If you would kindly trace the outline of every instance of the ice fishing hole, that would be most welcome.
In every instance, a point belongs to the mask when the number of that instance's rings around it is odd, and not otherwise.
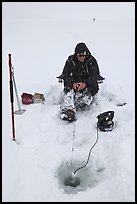
[[[97,166],[91,162],[89,165],[84,168],[76,172],[76,176],[72,176],[74,171],[79,167],[85,163],[85,161],[73,161],[73,165],[69,162],[63,162],[58,168],[56,172],[56,176],[58,180],[59,184],[59,187],[63,188],[65,192],[69,194],[76,193],[79,191],[83,191],[87,189],[89,187],[94,187],[102,180],[104,172],[104,168],[101,168]]]
[[[64,180],[64,184],[67,186],[75,187],[79,186],[81,182],[80,178],[72,176],[73,175],[71,175],[67,176]]]

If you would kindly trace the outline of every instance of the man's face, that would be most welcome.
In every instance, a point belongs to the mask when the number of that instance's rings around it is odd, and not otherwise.
[[[84,62],[86,58],[86,52],[82,53],[77,54],[77,58],[80,62]]]

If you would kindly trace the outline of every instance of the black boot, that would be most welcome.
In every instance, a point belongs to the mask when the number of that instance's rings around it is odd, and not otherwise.
[[[75,113],[73,110],[67,109],[69,110],[63,110],[61,113],[61,119],[64,120],[71,122],[72,122],[76,120]]]

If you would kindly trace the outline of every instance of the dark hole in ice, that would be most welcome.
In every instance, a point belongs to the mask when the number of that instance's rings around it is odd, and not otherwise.
[[[82,191],[86,190],[87,187],[93,187],[97,185],[104,177],[104,173],[103,173],[105,168],[101,167],[100,168],[93,165],[90,165],[86,166],[86,168],[81,169],[75,173],[74,174],[75,170],[85,163],[85,161],[78,161],[74,160],[72,165],[70,162],[63,162],[59,167],[56,173],[57,178],[58,176],[60,187],[64,188],[65,193],[71,194],[72,193],[77,193],[78,191]]]
[[[81,180],[77,177],[69,176],[65,178],[64,183],[66,186],[77,187],[79,184],[80,186]]]

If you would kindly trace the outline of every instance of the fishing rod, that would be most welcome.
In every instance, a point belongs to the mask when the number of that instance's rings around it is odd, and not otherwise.
[[[13,70],[12,69],[11,54],[8,54],[9,58],[9,72],[10,78],[9,82],[10,88],[10,96],[11,108],[11,112],[12,126],[12,140],[15,141],[15,130],[14,115],[14,101],[13,86],[13,79],[12,74]]]

